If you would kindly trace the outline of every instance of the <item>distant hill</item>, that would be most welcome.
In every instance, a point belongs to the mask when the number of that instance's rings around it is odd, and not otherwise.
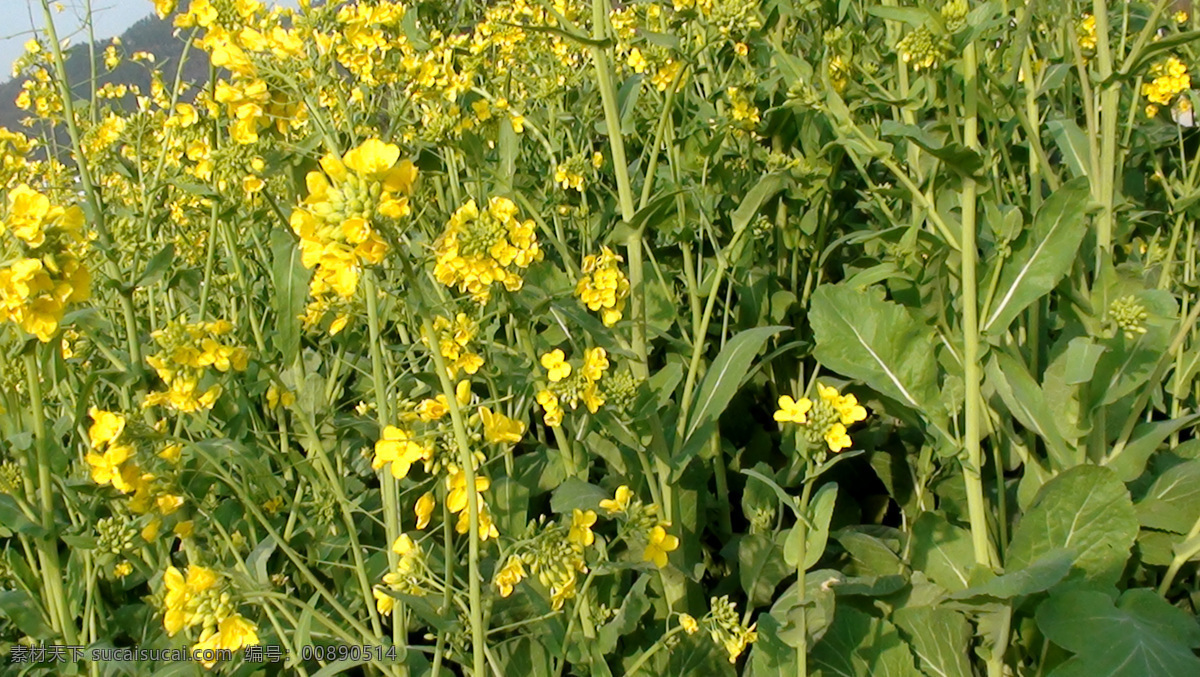
[[[103,63],[103,52],[112,40],[95,42],[97,86],[112,83],[136,84],[143,93],[149,93],[151,67],[162,71],[164,82],[169,85],[173,82],[184,47],[185,32],[176,38],[171,19],[163,20],[152,14],[136,23],[120,36],[121,44],[118,49],[126,58],[115,70],[109,71]],[[90,90],[91,69],[87,45],[75,45],[68,50],[66,67],[69,81],[77,98],[87,97]],[[13,130],[22,130],[20,121],[31,115],[15,106],[15,99],[21,91],[23,78],[15,78],[0,85],[0,125]],[[209,71],[208,56],[204,51],[194,48],[189,51],[183,75],[183,80],[199,84],[207,81]],[[138,51],[154,54],[157,61],[153,64],[131,62],[127,57]],[[135,105],[132,97],[127,97],[122,103],[132,109]]]

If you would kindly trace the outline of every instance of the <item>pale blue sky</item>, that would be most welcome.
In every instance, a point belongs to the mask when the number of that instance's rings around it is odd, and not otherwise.
[[[41,28],[44,24],[41,0],[0,0],[3,13],[0,25],[0,81],[7,81],[11,76],[11,65],[23,52],[23,44],[33,36],[34,27]],[[119,35],[130,26],[153,12],[153,3],[149,0],[90,0],[95,19],[93,29],[96,39],[101,40]],[[86,13],[88,0],[58,0],[64,12],[54,14],[55,26],[61,38],[70,38],[70,44],[81,44],[87,41],[82,19]]]

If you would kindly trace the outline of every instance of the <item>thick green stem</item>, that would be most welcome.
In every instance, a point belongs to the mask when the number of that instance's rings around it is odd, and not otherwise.
[[[969,519],[976,563],[986,566],[990,564],[988,528],[981,473],[983,462],[981,447],[981,397],[982,375],[979,363],[978,289],[977,271],[976,218],[977,185],[973,179],[964,179],[961,207],[962,211],[961,251],[962,317],[964,348],[963,352],[965,391],[964,409],[965,413],[963,476],[966,486]],[[965,146],[978,151],[977,124],[977,74],[976,49],[973,43],[964,48],[963,71],[964,111],[963,133]]]
[[[796,648],[797,670],[798,677],[807,677],[807,613],[804,607],[807,602],[806,597],[806,570],[805,561],[807,557],[806,548],[808,521],[808,506],[810,499],[812,487],[816,478],[812,477],[813,465],[810,459],[807,465],[804,484],[799,505],[800,516],[795,527],[798,531],[799,550],[797,568],[797,595],[799,600],[801,611],[798,617],[798,626],[800,646]]]
[[[469,617],[471,628],[473,651],[473,677],[483,677],[486,673],[486,633],[483,620],[481,581],[479,569],[480,547],[479,498],[476,486],[474,459],[462,412],[457,401],[454,385],[451,381],[444,358],[438,348],[437,336],[429,317],[422,316],[422,327],[449,410],[465,482],[469,525],[468,564]]]
[[[390,399],[387,392],[387,381],[383,363],[378,306],[378,293],[374,271],[368,270],[364,276],[364,292],[366,299],[372,368],[372,378],[377,415],[381,429],[391,423]],[[386,540],[389,545],[395,543],[401,532],[397,481],[389,471],[381,470],[379,477],[381,486]],[[406,629],[406,610],[403,604],[397,604],[394,609],[394,622],[392,626],[392,639],[399,652],[406,653],[406,644],[403,640]],[[394,571],[398,563],[398,554],[389,546],[387,552],[389,571]]]
[[[40,372],[36,355],[37,344],[33,343],[23,356],[30,395],[31,412],[35,441],[35,459],[37,475],[37,489],[41,513],[41,526],[47,533],[37,540],[37,547],[52,625],[62,636],[67,644],[76,644],[77,636],[73,615],[68,609],[62,583],[62,578],[54,516],[54,491],[43,407]]]

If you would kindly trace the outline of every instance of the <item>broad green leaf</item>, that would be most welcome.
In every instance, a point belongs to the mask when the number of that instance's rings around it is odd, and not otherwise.
[[[972,671],[967,657],[972,632],[970,624],[962,613],[946,608],[914,606],[895,610],[892,618],[898,628],[907,639],[917,658],[920,669],[928,677],[972,677]]]
[[[600,487],[585,482],[576,478],[570,478],[565,481],[554,491],[551,501],[551,510],[558,514],[571,515],[574,509],[587,510],[599,510],[600,501],[611,498],[605,490]]]
[[[813,294],[809,316],[817,344],[814,354],[818,361],[833,371],[863,381],[875,390],[900,402],[922,414],[936,427],[945,433],[944,416],[937,386],[937,366],[931,346],[935,343],[933,332],[910,309],[885,300],[872,291],[861,291],[845,285],[822,285]]]
[[[754,469],[743,469],[742,473],[761,482],[773,490],[783,505],[789,507],[795,515],[799,516],[798,503],[796,499],[791,496],[772,478]]]
[[[951,595],[951,599],[969,599],[983,597],[1005,600],[1048,590],[1068,575],[1075,561],[1075,554],[1072,550],[1056,549],[1048,552],[1026,567],[1008,572],[979,585],[974,586]]]
[[[1107,468],[1083,464],[1069,469],[1043,486],[1031,506],[1016,527],[1007,554],[1006,565],[1010,570],[1028,567],[1041,557],[1057,549],[1072,549],[1079,553],[1075,564],[1085,577],[1097,583],[1115,584],[1128,557],[1138,530],[1136,515],[1124,484]]]
[[[810,658],[810,665],[821,670],[824,677],[918,677],[922,674],[916,669],[913,655],[894,625],[885,620],[875,618],[852,607],[841,605],[836,610],[833,622],[823,639],[813,648]]]
[[[1014,244],[1011,257],[1003,263],[996,293],[980,325],[982,333],[998,336],[1002,335],[1016,316],[1033,302],[1051,291],[1070,270],[1076,259],[1076,253],[1086,232],[1089,190],[1087,179],[1079,178],[1064,184],[1048,198],[1036,214],[1031,228]]]
[[[0,493],[0,522],[13,531],[36,537],[44,536],[46,532],[42,525],[31,520],[20,508],[15,500],[7,494]]]
[[[148,286],[159,280],[169,268],[174,261],[175,255],[175,243],[168,243],[151,258],[134,284],[134,286],[139,288]]]
[[[1051,410],[1047,407],[1045,395],[1023,364],[1005,352],[997,350],[992,353],[986,369],[988,380],[1012,415],[1026,428],[1034,432],[1045,442],[1050,459],[1059,470],[1072,465],[1073,453],[1060,431]]]
[[[808,507],[808,520],[809,524],[804,541],[805,549],[803,565],[806,571],[819,561],[824,552],[828,539],[830,522],[838,493],[836,482],[822,485]],[[799,541],[799,523],[789,531],[784,551],[784,557],[787,564],[793,568],[800,564]]]
[[[1105,342],[1108,349],[1098,361],[1090,388],[1092,406],[1101,406],[1115,403],[1145,385],[1159,388],[1159,384],[1147,384],[1169,346],[1174,329],[1170,326],[1174,321],[1163,322],[1160,318],[1174,318],[1177,311],[1177,304],[1169,292],[1158,290],[1146,290],[1135,295],[1136,300],[1148,311],[1152,319],[1144,324],[1147,332],[1131,339],[1121,334]]]
[[[764,534],[747,534],[738,544],[739,579],[750,600],[752,606],[762,606],[770,602],[779,583],[790,574],[795,575],[795,568],[785,565],[782,548],[776,539]]]
[[[311,274],[302,264],[300,250],[292,237],[282,230],[276,230],[271,233],[272,262],[272,280],[275,292],[272,297],[276,314],[276,328],[273,334],[275,346],[280,351],[283,366],[292,365],[299,351],[301,336],[300,318],[305,308]]]
[[[1069,341],[1065,357],[1064,383],[1071,385],[1077,385],[1091,382],[1095,373],[1096,365],[1100,358],[1105,352],[1105,348],[1093,341],[1090,337],[1081,336],[1073,338]]]
[[[38,604],[23,590],[0,591],[0,615],[8,618],[16,628],[26,635],[36,639],[45,640],[54,636],[54,632],[45,622]]]
[[[854,572],[859,576],[884,576],[904,573],[905,566],[896,553],[881,539],[860,531],[845,529],[835,534],[835,538],[850,555],[854,563]]]
[[[1050,641],[1077,654],[1050,673],[1051,677],[1191,677],[1200,674],[1200,660],[1192,650],[1200,645],[1200,629],[1189,614],[1170,605],[1148,589],[1127,590],[1116,603],[1106,593],[1074,588],[1052,596],[1038,607],[1036,617],[1038,626]]]
[[[880,135],[887,137],[894,137],[907,139],[931,155],[942,161],[946,166],[964,176],[969,177],[976,176],[984,166],[983,158],[979,153],[960,144],[952,142],[948,143],[937,139],[927,131],[915,125],[908,125],[886,119],[880,126]]]
[[[829,570],[817,570],[806,575],[805,590],[805,604],[801,605],[798,596],[798,586],[794,581],[775,601],[770,610],[772,616],[784,623],[778,634],[781,641],[794,649],[803,645],[799,625],[800,618],[805,617],[807,645],[809,648],[823,637],[833,619],[836,607],[836,597],[831,584],[843,578],[840,573]]]
[[[730,216],[734,234],[744,230],[758,213],[764,203],[785,187],[788,175],[778,172],[772,172],[763,176],[746,194],[738,208]]]
[[[616,646],[619,638],[630,633],[638,627],[641,617],[652,607],[646,592],[646,587],[652,577],[643,574],[631,587],[613,620],[599,628],[598,637],[599,644],[605,654],[611,653]]]
[[[915,28],[924,25],[931,17],[931,11],[920,7],[871,6],[867,10],[869,14],[888,20],[907,24]]]
[[[975,564],[971,532],[951,524],[940,514],[933,512],[924,512],[913,525],[911,553],[911,562],[914,569],[922,571],[933,581],[950,591],[964,590],[969,586],[971,571]]]
[[[780,634],[785,624],[772,613],[763,613],[756,617],[758,638],[752,646],[747,666],[747,677],[774,677],[795,672],[796,650],[783,641]]]
[[[1062,156],[1065,163],[1071,171],[1072,178],[1085,177],[1089,174],[1090,164],[1088,142],[1086,135],[1072,119],[1065,119],[1050,120],[1046,124],[1047,130]]]
[[[770,337],[788,328],[784,326],[768,326],[745,330],[732,338],[720,352],[705,375],[694,401],[686,437],[689,437],[703,425],[718,418],[740,386],[755,356]]]
[[[1172,467],[1157,477],[1145,495],[1134,507],[1141,526],[1182,534],[1190,530],[1200,515],[1200,460],[1191,460]]]
[[[1170,435],[1200,419],[1200,414],[1193,414],[1166,421],[1145,422],[1138,425],[1134,429],[1129,442],[1118,456],[1104,465],[1114,471],[1122,481],[1129,482],[1141,476],[1151,455],[1157,450]]]

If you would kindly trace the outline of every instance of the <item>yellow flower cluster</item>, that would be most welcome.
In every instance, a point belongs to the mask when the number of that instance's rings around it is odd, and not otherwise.
[[[23,134],[11,131],[4,127],[0,127],[0,189],[6,188],[15,180],[19,173],[28,166],[28,156],[36,146],[36,141],[30,139]]]
[[[481,356],[468,348],[478,331],[478,324],[464,313],[459,312],[453,321],[443,316],[435,317],[434,328],[439,334],[439,350],[446,361],[449,374],[453,379],[460,369],[470,375],[474,375],[485,362]]]
[[[1096,22],[1095,16],[1089,13],[1085,13],[1079,21],[1076,27],[1078,44],[1081,50],[1087,52],[1094,52],[1097,45]]]
[[[376,441],[372,468],[377,470],[390,463],[390,471],[394,478],[401,479],[406,477],[414,464],[420,462],[424,463],[428,472],[435,452],[430,442],[419,442],[410,431],[389,424],[384,429],[380,440]]]
[[[0,258],[9,259],[0,269],[0,322],[12,322],[44,343],[53,339],[68,304],[87,300],[90,296],[90,272],[83,262],[88,240],[82,231],[84,222],[83,211],[77,206],[64,207],[52,204],[48,197],[24,184],[19,184],[9,192],[7,213],[0,221],[0,236],[8,234],[12,237],[7,243],[0,239]]]
[[[804,436],[810,444],[818,445],[824,442],[832,452],[838,452],[850,446],[851,440],[847,433],[847,426],[866,419],[867,413],[853,394],[840,395],[835,388],[818,384],[819,399],[815,402],[806,397],[797,401],[786,395],[779,398],[779,408],[774,414],[774,419],[779,422],[795,423],[801,425]]]
[[[679,544],[679,538],[665,531],[672,525],[668,522],[659,522],[656,517],[658,510],[657,504],[644,505],[635,496],[632,490],[627,485],[618,486],[613,498],[600,501],[599,506],[611,516],[620,516],[628,521],[634,532],[640,534],[645,544],[642,556],[642,561],[653,562],[659,569],[667,566],[669,553],[677,549]]]
[[[493,581],[502,597],[510,596],[516,585],[527,577],[526,565],[549,592],[552,610],[560,610],[565,602],[576,595],[578,574],[586,574],[588,570],[585,561],[586,549],[595,543],[595,534],[591,531],[597,520],[596,511],[574,508],[568,524],[547,524],[541,521],[529,523],[530,536],[496,573]]]
[[[729,654],[729,662],[734,663],[750,644],[757,641],[756,624],[744,625],[740,619],[735,606],[726,596],[710,599],[711,609],[701,622],[708,631],[713,642]],[[692,618],[692,625],[697,624]]]
[[[215,103],[224,105],[230,122],[229,137],[237,144],[251,144],[258,141],[260,133],[274,125],[280,135],[307,124],[308,112],[303,103],[289,98],[280,87],[271,85],[260,73],[253,59],[262,57],[280,64],[294,61],[304,55],[304,43],[297,29],[283,27],[279,22],[280,12],[267,13],[265,4],[256,0],[236,0],[233,12],[222,12],[208,0],[193,0],[185,12],[176,17],[175,25],[184,28],[196,27],[206,29],[195,44],[209,53],[212,66],[230,71],[232,80],[218,79],[215,90]],[[168,4],[160,1],[156,3],[161,17]]]
[[[604,325],[611,327],[621,319],[630,291],[630,284],[618,265],[623,259],[607,247],[603,247],[600,255],[589,255],[584,258],[582,269],[584,275],[577,284],[576,293],[584,304],[593,312],[599,311]]]
[[[534,262],[542,260],[543,254],[538,244],[533,220],[520,221],[517,217],[517,207],[510,199],[502,197],[492,197],[485,210],[481,212],[473,199],[456,210],[436,244],[436,261],[434,273],[438,281],[447,286],[457,286],[461,292],[468,292],[476,299],[482,301],[488,298],[492,283],[502,283],[508,291],[519,291],[523,282],[520,272]]]
[[[401,534],[392,546],[392,551],[400,556],[394,571],[390,571],[384,575],[383,582],[391,592],[420,596],[425,594],[427,588],[422,584],[426,581],[427,567],[424,555],[419,545],[406,534]],[[373,591],[377,609],[382,615],[391,615],[395,604],[395,597],[377,586]]]
[[[192,647],[193,651],[237,650],[245,646],[257,645],[259,641],[255,625],[238,613],[230,594],[215,571],[196,565],[190,565],[185,576],[174,566],[169,566],[162,578],[166,587],[164,625],[169,636],[173,636],[183,629],[198,626],[202,628],[198,642]],[[213,668],[216,660],[203,660],[205,668]]]
[[[398,163],[400,151],[397,146],[371,138],[339,158],[329,153],[320,160],[322,171],[310,171],[306,178],[308,195],[292,213],[289,223],[299,237],[303,266],[316,269],[309,289],[314,298],[305,317],[306,328],[320,321],[329,307],[328,295],[333,294],[343,300],[351,299],[356,290],[361,266],[380,264],[389,248],[378,231],[383,219],[397,219],[411,213],[408,197],[417,175],[416,167],[408,159]],[[342,314],[331,327],[331,333],[338,333],[345,325],[349,317]]]
[[[737,87],[729,87],[725,92],[732,106],[731,115],[736,124],[743,129],[752,130],[760,123],[760,115],[750,96]]]
[[[167,489],[154,474],[144,471],[135,458],[136,448],[126,432],[126,419],[122,414],[93,408],[89,412],[93,422],[88,432],[91,451],[85,456],[92,480],[101,486],[111,485],[123,494],[133,494],[128,505],[133,512],[143,516],[152,512],[156,515],[148,521],[141,533],[144,540],[152,542],[161,526],[161,518],[175,513],[183,504],[183,498]],[[157,456],[169,462],[177,462],[181,448],[173,443],[161,450]]]
[[[245,371],[250,354],[246,348],[232,343],[222,342],[221,338],[231,333],[234,327],[226,320],[188,324],[181,318],[154,332],[152,336],[160,347],[159,352],[145,359],[153,367],[166,386],[166,390],[149,394],[143,406],[163,405],[180,412],[191,413],[204,409],[211,409],[222,392],[221,384],[213,383],[202,389],[201,383],[210,367],[220,372]]]
[[[599,346],[585,351],[583,365],[577,371],[567,362],[562,349],[556,349],[541,356],[540,363],[547,372],[549,387],[537,393],[536,399],[544,411],[544,422],[551,427],[560,427],[564,416],[563,403],[569,405],[573,411],[581,400],[593,415],[606,400],[598,384],[610,366],[606,351]]]
[[[1170,56],[1165,60],[1154,64],[1151,68],[1150,74],[1152,80],[1142,85],[1142,95],[1150,101],[1145,110],[1147,116],[1151,117],[1156,114],[1160,105],[1169,105],[1175,96],[1190,88],[1191,83],[1187,68],[1181,60],[1174,56]]]

